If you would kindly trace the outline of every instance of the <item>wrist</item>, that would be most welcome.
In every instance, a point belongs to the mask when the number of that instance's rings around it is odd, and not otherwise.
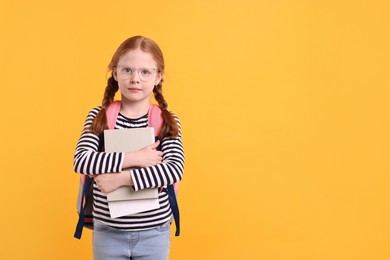
[[[123,170],[121,173],[121,182],[123,185],[124,186],[133,186],[133,184],[130,172],[129,170]]]
[[[123,168],[128,168],[137,166],[137,156],[136,152],[127,152],[124,157]]]

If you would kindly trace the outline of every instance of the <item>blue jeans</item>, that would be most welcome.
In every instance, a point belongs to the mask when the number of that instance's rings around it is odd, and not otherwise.
[[[129,260],[130,258],[134,260],[168,260],[170,247],[170,223],[168,222],[155,228],[141,231],[122,231],[118,229],[112,228],[97,221],[94,221],[93,242],[93,252],[94,260]]]

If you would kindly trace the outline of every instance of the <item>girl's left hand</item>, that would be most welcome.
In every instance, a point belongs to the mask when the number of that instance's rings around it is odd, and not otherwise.
[[[129,171],[123,171],[120,173],[111,173],[94,175],[93,177],[96,183],[98,188],[104,193],[109,193],[117,189],[122,186],[130,186],[132,185],[131,178]]]

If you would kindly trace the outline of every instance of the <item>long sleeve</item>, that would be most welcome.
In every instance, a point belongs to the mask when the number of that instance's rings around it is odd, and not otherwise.
[[[184,152],[182,143],[181,134],[180,122],[177,116],[173,115],[179,127],[179,133],[178,137],[174,138],[164,138],[161,144],[161,148],[163,153],[163,163],[154,166],[142,168],[134,169],[130,170],[134,186],[135,191],[148,188],[153,188],[165,186],[175,183],[181,180],[182,178],[184,167]]]
[[[101,152],[98,151],[99,147],[99,137],[88,130],[93,120],[96,116],[99,111],[100,111],[100,107],[96,107],[89,112],[87,117],[85,121],[83,130],[76,147],[73,166],[75,172],[88,175],[97,174],[108,173],[121,172],[124,158],[124,154],[116,152],[111,153]]]

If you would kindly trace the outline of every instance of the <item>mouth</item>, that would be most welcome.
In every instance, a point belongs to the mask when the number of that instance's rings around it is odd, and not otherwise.
[[[128,90],[134,92],[141,91],[141,89],[137,88],[128,88]]]

